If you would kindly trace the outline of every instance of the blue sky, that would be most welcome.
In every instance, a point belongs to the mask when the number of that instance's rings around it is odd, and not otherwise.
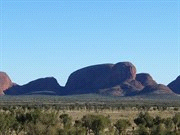
[[[54,76],[62,86],[65,84],[69,75],[76,70],[91,65],[106,63],[115,63],[123,61],[131,61],[136,67],[138,73],[145,72],[150,73],[157,82],[167,84],[179,75],[179,48],[179,34],[180,2],[177,0],[171,1],[163,0],[159,1],[153,0],[148,1],[144,0],[133,1],[101,0],[68,0],[64,1],[58,0],[1,0],[1,20],[0,24],[1,28],[0,56],[0,70],[7,72],[14,82],[20,84],[24,84],[35,79],[43,77]]]

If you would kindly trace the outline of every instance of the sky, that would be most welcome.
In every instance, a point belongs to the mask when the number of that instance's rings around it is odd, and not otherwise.
[[[136,67],[138,73],[149,73],[158,83],[167,84],[176,78],[180,73],[180,40],[180,0],[122,0],[39,0],[1,0],[0,25],[0,71],[6,72],[10,77],[13,82],[22,85],[39,78],[52,76],[56,78],[60,85],[64,86],[70,74],[78,69],[92,65],[108,63],[116,63],[126,61],[132,62]]]

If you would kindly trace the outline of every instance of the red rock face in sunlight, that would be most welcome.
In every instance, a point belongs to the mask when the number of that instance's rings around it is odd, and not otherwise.
[[[4,72],[0,72],[0,94],[3,94],[3,91],[7,90],[8,88],[12,87],[13,83],[12,84],[11,80],[8,75]]]

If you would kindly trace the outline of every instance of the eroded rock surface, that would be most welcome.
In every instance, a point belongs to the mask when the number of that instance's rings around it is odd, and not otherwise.
[[[4,72],[0,72],[0,94],[3,94],[3,90],[4,91],[13,86],[13,84],[11,80],[8,75]]]

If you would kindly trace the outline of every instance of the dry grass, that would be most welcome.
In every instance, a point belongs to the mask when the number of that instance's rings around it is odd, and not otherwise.
[[[76,120],[81,119],[83,116],[88,114],[101,115],[109,116],[112,122],[113,123],[114,123],[119,119],[128,119],[134,126],[133,122],[134,118],[136,118],[141,111],[135,110],[130,110],[126,109],[128,110],[111,111],[108,110],[95,112],[95,111],[78,110],[70,111],[69,110],[65,111],[61,111],[60,113],[66,113],[70,115],[72,117],[73,121]],[[172,117],[176,114],[174,113],[180,112],[180,111],[168,110],[162,111],[154,110],[150,110],[152,111],[148,111],[150,115],[154,117],[159,116],[163,118]]]

